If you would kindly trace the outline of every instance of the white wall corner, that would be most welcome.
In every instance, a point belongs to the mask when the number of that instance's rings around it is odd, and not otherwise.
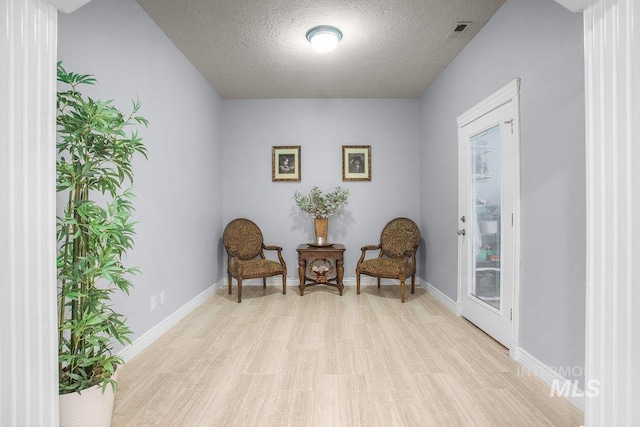
[[[71,13],[83,6],[92,0],[48,0],[49,3],[56,8],[60,12],[67,13]]]
[[[584,11],[586,8],[595,2],[595,0],[554,0],[559,4],[569,10],[575,13]]]

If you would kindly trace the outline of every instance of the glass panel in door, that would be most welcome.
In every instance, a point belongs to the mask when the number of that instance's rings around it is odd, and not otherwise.
[[[469,226],[471,230],[472,262],[472,268],[469,294],[488,305],[500,310],[501,298],[501,288],[500,283],[501,263],[500,259],[501,249],[501,139],[500,124],[470,137],[470,148],[472,176],[470,205],[472,216]]]

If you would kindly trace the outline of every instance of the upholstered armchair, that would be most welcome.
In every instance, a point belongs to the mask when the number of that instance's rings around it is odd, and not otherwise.
[[[258,226],[250,220],[242,218],[232,220],[226,227],[223,234],[223,243],[227,252],[227,266],[229,294],[232,294],[232,277],[236,278],[238,286],[238,303],[241,303],[242,291],[242,283],[244,279],[263,278],[263,288],[266,288],[266,278],[271,276],[282,275],[283,294],[286,294],[286,264],[282,256],[282,248],[278,246],[265,246],[263,242],[263,236]],[[277,251],[278,261],[266,259],[264,254],[265,250]]]
[[[415,293],[416,256],[416,252],[420,244],[421,236],[418,226],[411,220],[407,218],[396,218],[389,222],[382,231],[379,244],[365,246],[361,248],[362,253],[356,267],[357,294],[360,294],[360,283],[362,274],[377,278],[378,289],[382,278],[398,279],[400,283],[400,290],[401,302],[405,303],[405,279],[411,276],[411,293]],[[379,250],[377,258],[365,259],[366,251]]]

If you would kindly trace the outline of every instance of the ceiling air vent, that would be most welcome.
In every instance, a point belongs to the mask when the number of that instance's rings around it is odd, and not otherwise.
[[[460,38],[465,31],[470,27],[471,23],[470,21],[459,21],[457,22],[456,22],[454,27],[447,37],[447,38],[454,39]]]

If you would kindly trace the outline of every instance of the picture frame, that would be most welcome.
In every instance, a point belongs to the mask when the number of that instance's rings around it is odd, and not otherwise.
[[[342,175],[343,181],[371,181],[371,146],[342,146]]]
[[[272,181],[301,181],[301,146],[272,146]]]

